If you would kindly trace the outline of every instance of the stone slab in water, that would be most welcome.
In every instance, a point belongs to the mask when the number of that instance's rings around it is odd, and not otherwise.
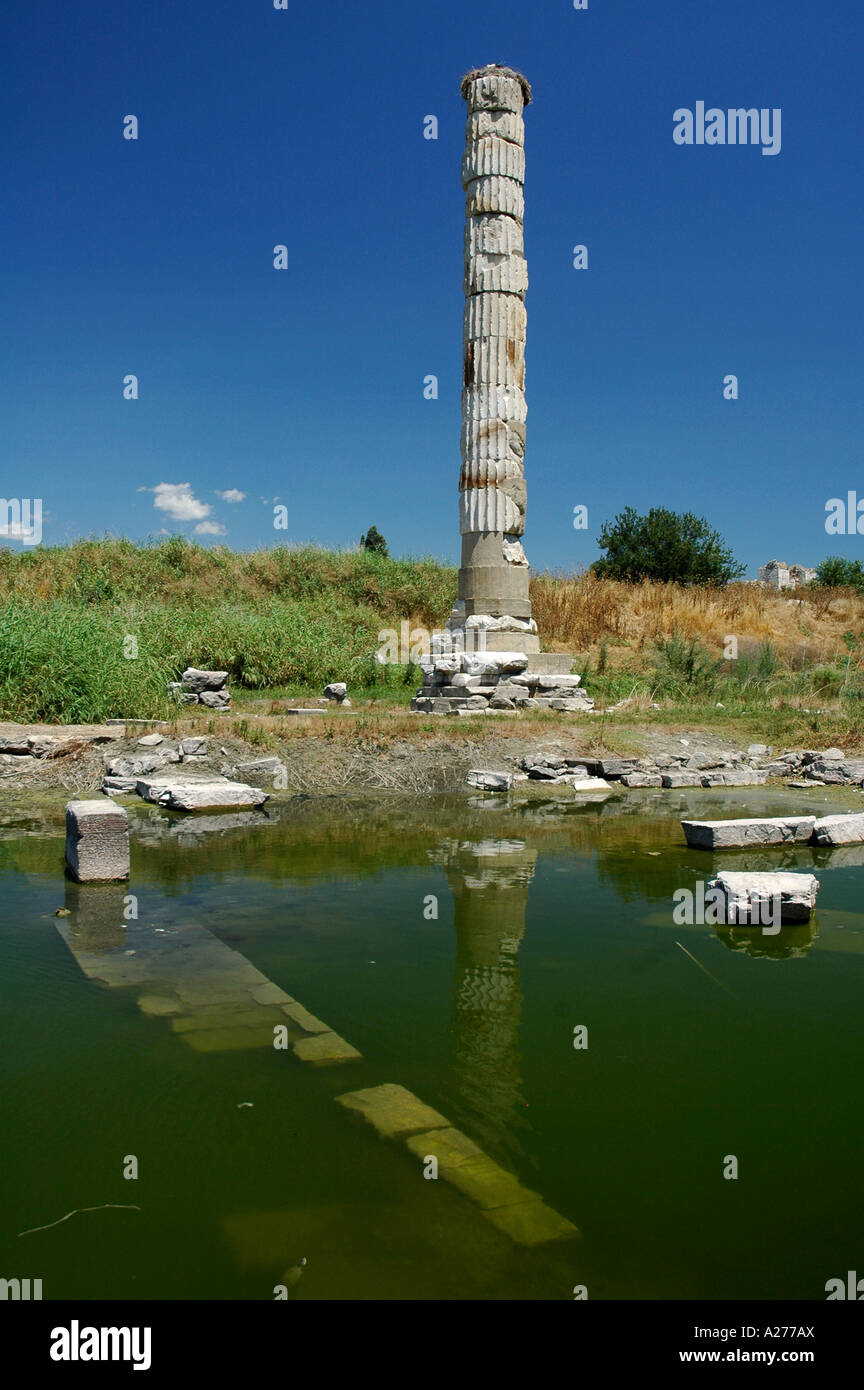
[[[77,882],[107,882],[128,879],[130,868],[128,817],[126,811],[109,800],[79,800],[66,803],[66,863]]]
[[[538,1194],[524,1187],[514,1175],[503,1168],[482,1152],[477,1158],[465,1163],[439,1168],[440,1175],[456,1187],[470,1200],[482,1209],[488,1210],[534,1200],[541,1200]]]
[[[311,1034],[319,1034],[331,1031],[326,1024],[312,1014],[295,1000],[291,999],[282,1004],[282,1011],[300,1028],[305,1032]]]
[[[483,1157],[483,1151],[466,1135],[453,1127],[447,1127],[409,1136],[405,1142],[408,1149],[423,1161],[429,1156],[433,1156],[438,1160],[439,1172],[444,1177],[450,1169]]]
[[[836,846],[864,843],[864,813],[852,813],[826,816],[816,820],[813,831],[814,842],[819,845]]]
[[[501,1207],[483,1212],[484,1217],[516,1243],[527,1246],[533,1246],[557,1240],[580,1238],[580,1230],[560,1214],[538,1199]]]
[[[680,821],[689,847],[714,850],[797,843],[802,844],[810,841],[816,822],[815,816],[797,816],[766,818],[745,818],[716,821]]]
[[[136,783],[136,791],[144,800],[161,805],[171,810],[190,811],[228,807],[254,807],[262,805],[268,795],[257,788],[220,778],[210,778],[206,780],[179,780],[163,778],[140,778]]]
[[[804,922],[810,920],[819,889],[819,883],[813,874],[785,872],[763,873],[724,872],[707,885],[707,889],[721,889],[725,897],[727,922],[745,924],[758,909],[760,904],[769,905],[779,898],[781,922]],[[766,920],[765,908],[755,925],[764,925]]]
[[[328,1031],[300,1039],[293,1043],[292,1048],[295,1055],[299,1060],[321,1065],[361,1060],[363,1055],[355,1048],[334,1032]]]
[[[376,1087],[336,1096],[336,1101],[345,1108],[355,1112],[374,1127],[379,1134],[386,1137],[405,1135],[425,1130],[451,1127],[446,1118],[425,1104],[404,1087],[394,1084],[383,1084]]]

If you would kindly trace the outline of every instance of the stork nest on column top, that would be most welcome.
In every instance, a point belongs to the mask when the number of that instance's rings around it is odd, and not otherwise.
[[[463,77],[460,88],[462,96],[467,99],[469,85],[474,81],[482,77],[492,75],[507,77],[517,81],[521,85],[526,106],[532,102],[532,89],[530,84],[523,74],[508,66],[496,64],[488,64],[483,67],[471,70]]]

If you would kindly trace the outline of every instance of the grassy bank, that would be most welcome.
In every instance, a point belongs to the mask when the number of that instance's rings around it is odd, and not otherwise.
[[[147,547],[112,539],[21,551],[0,548],[0,717],[19,721],[86,722],[114,716],[163,717],[171,713],[164,689],[188,664],[228,670],[238,707],[265,694],[320,691],[329,680],[340,679],[384,705],[405,703],[418,680],[417,669],[379,666],[374,659],[382,629],[441,627],[456,596],[457,569],[429,560],[399,560],[366,552],[281,547],[248,553],[196,546],[174,538]],[[658,718],[654,704],[672,720],[698,708],[727,722],[752,714],[785,728],[820,718],[856,738],[864,713],[864,599],[850,591],[809,590],[787,595],[740,583],[716,591],[650,583],[628,585],[586,576],[538,575],[531,581],[534,613],[546,646],[573,653],[584,683],[601,707],[628,698],[628,715]]]

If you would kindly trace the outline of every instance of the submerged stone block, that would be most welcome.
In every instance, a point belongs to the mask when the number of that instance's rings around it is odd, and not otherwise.
[[[482,1152],[479,1157],[461,1164],[447,1165],[440,1169],[441,1174],[476,1205],[485,1210],[541,1199],[538,1194],[524,1187],[516,1176],[504,1169]]]
[[[483,1211],[484,1217],[516,1243],[525,1246],[534,1246],[556,1240],[581,1238],[579,1229],[559,1213],[547,1206],[542,1200],[538,1199]]]
[[[443,1176],[450,1169],[483,1157],[483,1151],[465,1134],[455,1128],[447,1127],[409,1136],[405,1141],[406,1147],[422,1161],[432,1155],[438,1160],[439,1171]]]
[[[70,801],[66,807],[66,862],[74,878],[81,882],[104,882],[128,879],[130,862],[127,812],[113,801]]]
[[[425,1104],[404,1087],[394,1084],[383,1084],[376,1087],[336,1096],[336,1101],[345,1108],[358,1114],[375,1128],[378,1133],[384,1137],[406,1135],[422,1130],[451,1128],[446,1118]]]
[[[300,1060],[322,1065],[362,1059],[362,1054],[348,1042],[332,1031],[329,1030],[298,1040],[292,1044],[292,1049],[296,1057]]]
[[[294,1023],[305,1032],[311,1034],[319,1034],[331,1031],[327,1025],[313,1015],[299,1003],[295,1000],[289,998],[288,1002],[282,1004],[282,1012]]]

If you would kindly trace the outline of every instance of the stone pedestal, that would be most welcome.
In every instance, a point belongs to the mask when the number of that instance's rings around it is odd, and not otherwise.
[[[125,810],[110,800],[89,800],[85,801],[70,801],[66,807],[66,838],[65,859],[71,873],[79,883],[125,880],[129,877],[130,865],[128,818]]]

